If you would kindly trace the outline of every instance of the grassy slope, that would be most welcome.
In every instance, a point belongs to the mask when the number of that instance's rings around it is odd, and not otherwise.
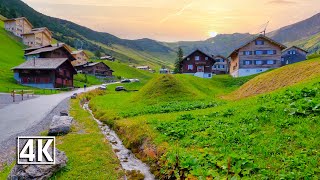
[[[7,87],[12,87],[12,88],[16,87],[20,88],[21,86],[17,85],[14,80],[13,77],[13,73],[11,70],[11,68],[20,64],[25,61],[24,60],[23,55],[23,50],[21,50],[25,47],[20,43],[17,40],[17,39],[7,33],[4,29],[4,24],[1,20],[0,23],[0,55],[1,53],[0,60],[0,92],[8,91]]]
[[[312,59],[314,60],[309,60],[280,68],[263,74],[251,80],[245,84],[239,89],[230,95],[229,98],[238,99],[259,94],[270,92],[278,89],[284,87],[290,86],[300,82],[306,81],[320,76],[320,59]]]
[[[177,92],[175,97],[171,94],[176,94],[168,89],[163,89],[162,94],[158,88],[171,88],[170,84],[158,85],[159,81],[151,80],[140,92],[124,93],[109,92],[103,96],[93,98],[90,105],[94,110],[96,115],[117,130],[127,147],[131,148],[139,157],[153,165],[157,162],[157,166],[151,166],[159,178],[166,178],[182,176],[181,172],[190,177],[219,177],[223,179],[227,177],[244,177],[254,179],[261,179],[266,178],[273,179],[282,178],[287,179],[314,178],[320,175],[319,166],[320,159],[318,155],[320,138],[319,129],[320,120],[318,112],[318,104],[320,104],[320,87],[318,78],[313,78],[320,75],[313,72],[317,72],[318,60],[312,60],[271,71],[260,75],[247,83],[257,82],[257,86],[264,85],[257,80],[268,83],[267,88],[271,87],[267,92],[277,89],[277,91],[235,101],[220,101],[219,97],[233,91],[248,79],[239,79],[233,80],[223,76],[218,76],[211,80],[199,79],[194,77],[182,75],[175,76]],[[194,103],[202,99],[209,99],[222,102],[212,107],[198,106]],[[188,104],[181,103],[181,95],[190,91],[194,92],[192,99],[188,94],[185,100]],[[166,107],[161,106],[163,100],[170,102]],[[147,101],[139,97],[148,96]],[[285,81],[279,79],[285,78]],[[195,106],[199,108],[192,109]],[[253,90],[252,94],[257,91]],[[169,91],[171,95],[167,95]]]

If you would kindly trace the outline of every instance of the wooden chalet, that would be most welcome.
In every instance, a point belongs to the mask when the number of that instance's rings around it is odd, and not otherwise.
[[[307,57],[308,51],[305,50],[296,46],[292,46],[292,47],[285,49],[282,53],[281,62],[283,66],[286,65],[295,63],[303,61],[307,59]]]
[[[35,58],[67,58],[71,61],[76,60],[76,59],[72,54],[72,52],[68,46],[64,44],[56,44],[58,45],[54,45],[42,46],[41,48],[33,47],[36,49],[33,51],[30,50],[33,48],[26,49],[25,52],[25,59],[28,60],[32,60]],[[32,52],[29,52],[30,51]]]
[[[229,55],[230,59],[230,66],[229,70],[231,75],[234,77],[238,77],[247,76],[263,72],[273,68],[277,68],[281,67],[281,60],[282,50],[287,48],[282,44],[271,39],[264,35],[260,35],[253,38],[249,41],[240,47],[235,50]]]
[[[186,74],[188,74],[203,78],[211,78],[213,74],[213,66],[215,62],[214,58],[212,56],[208,55],[203,52],[199,50],[195,50],[195,51],[184,57],[182,62],[181,63],[181,68],[182,66],[181,73]]]
[[[76,65],[74,66],[79,73],[93,75],[99,77],[112,77],[114,71],[108,66],[104,63],[102,62],[98,62],[92,63],[94,62],[91,62],[80,65]]]
[[[38,58],[31,60],[27,61],[16,67],[12,68],[14,72],[14,77],[16,81],[20,84],[33,87],[40,88],[58,88],[73,87],[73,78],[74,74],[78,74],[74,68],[68,58]]]

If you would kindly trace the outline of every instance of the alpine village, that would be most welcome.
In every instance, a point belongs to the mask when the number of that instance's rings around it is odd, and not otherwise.
[[[297,13],[302,19],[279,24],[276,18],[249,33],[222,34],[209,31],[208,39],[195,41],[163,41],[146,38],[121,38],[108,33],[108,28],[116,28],[109,24],[100,32],[86,27],[84,23],[94,16],[82,15],[77,23],[50,16],[74,5],[55,2],[16,0],[0,0],[0,173],[0,179],[93,179],[164,180],[229,179],[233,180],[248,179],[319,179],[320,173],[320,13],[314,15]],[[197,8],[200,2],[193,1],[176,13],[164,18],[156,27],[167,29],[175,19],[193,13],[192,8]],[[120,5],[107,12],[108,20],[123,25],[123,35],[130,30],[124,28],[134,25],[118,21],[119,9],[128,8],[124,2],[111,1]],[[74,9],[97,9],[97,13],[112,6],[84,5],[89,2],[82,1],[69,12],[76,13]],[[129,11],[120,15],[136,23],[130,32],[134,33],[139,23],[146,23]],[[264,6],[284,7],[289,1],[272,1]],[[35,141],[24,143],[23,138],[40,139],[36,147],[26,150],[26,146],[36,145]],[[232,32],[243,32],[241,23],[234,23]],[[202,27],[196,23],[189,26],[195,20],[186,18],[184,22],[190,27]],[[145,11],[142,19],[153,19],[150,10]],[[52,139],[52,145],[41,148],[42,138],[48,143]],[[42,13],[32,8],[38,2]],[[134,2],[135,8],[142,9],[139,2]],[[294,1],[289,7],[301,5]],[[176,24],[169,32],[175,32]],[[24,163],[28,160],[39,163]],[[222,21],[232,21],[226,17]],[[156,32],[155,37],[163,34]],[[160,3],[153,0],[151,4]],[[151,2],[144,2],[146,6]]]

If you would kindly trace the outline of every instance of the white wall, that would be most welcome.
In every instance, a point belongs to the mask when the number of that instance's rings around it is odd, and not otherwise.
[[[260,73],[264,72],[270,69],[271,68],[254,68],[250,69],[240,69],[237,71],[233,73],[237,73],[236,72],[238,73],[234,75],[238,75],[236,76],[231,75],[234,77],[240,77],[247,76]]]

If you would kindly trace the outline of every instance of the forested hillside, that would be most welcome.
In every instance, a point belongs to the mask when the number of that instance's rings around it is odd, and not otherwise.
[[[71,22],[69,21],[47,16],[36,11],[20,0],[0,0],[0,14],[8,18],[20,17],[21,16],[27,17],[30,22],[36,27],[48,27],[53,33],[53,37],[59,41],[64,42],[75,47],[80,40],[84,43],[83,48],[94,52],[98,50],[114,56],[121,61],[136,64],[144,64],[158,67],[161,65],[170,65],[174,59],[174,53],[170,48],[165,46],[161,43],[150,39],[130,40],[121,39],[108,33],[98,32]]]

